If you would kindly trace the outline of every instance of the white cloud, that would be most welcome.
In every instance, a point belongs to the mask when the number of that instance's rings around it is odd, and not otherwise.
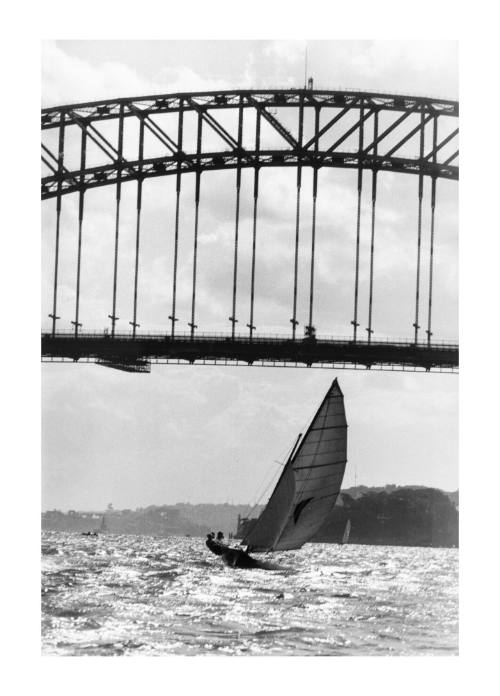
[[[265,56],[271,57],[279,61],[283,61],[289,64],[304,63],[307,41],[303,40],[299,41],[295,40],[275,40],[266,45],[263,52]]]
[[[126,94],[130,95],[148,93],[156,93],[159,85],[153,81],[144,80],[135,71],[124,65],[113,61],[105,62],[97,67],[77,57],[70,55],[52,41],[44,41],[42,59],[42,106],[51,106],[120,97]]]

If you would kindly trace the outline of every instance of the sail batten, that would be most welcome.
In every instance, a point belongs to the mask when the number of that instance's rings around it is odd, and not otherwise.
[[[263,512],[242,542],[254,551],[287,550],[299,548],[313,537],[322,525],[334,504],[340,491],[347,458],[347,426],[342,392],[336,378],[323,400],[302,440],[295,448]]]
[[[315,469],[322,468],[328,466],[330,466],[345,465],[345,461],[341,460],[338,461],[318,464],[311,466],[305,466],[307,465],[296,467],[295,471],[305,470],[309,470],[310,471]]]

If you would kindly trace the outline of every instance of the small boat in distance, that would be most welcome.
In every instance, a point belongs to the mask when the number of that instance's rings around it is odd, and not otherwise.
[[[343,545],[348,543],[349,538],[351,529],[351,522],[350,518],[349,518],[346,523],[342,539],[340,543]]]
[[[249,552],[281,551],[299,549],[318,532],[334,505],[340,491],[347,461],[347,426],[343,395],[336,378],[330,387],[303,437],[298,439],[286,463],[270,499],[257,520],[246,520],[246,531],[241,543],[247,550],[238,552],[247,556],[240,561],[247,562]],[[239,559],[231,552],[228,556],[229,564],[238,567]]]

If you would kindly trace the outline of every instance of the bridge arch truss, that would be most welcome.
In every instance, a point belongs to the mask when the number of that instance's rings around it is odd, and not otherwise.
[[[352,169],[357,173],[357,211],[354,224],[355,245],[352,344],[372,344],[373,266],[376,220],[377,178],[380,171],[414,175],[418,178],[418,209],[415,299],[412,345],[418,349],[432,349],[432,305],[433,249],[437,179],[458,181],[458,102],[422,97],[342,90],[284,89],[220,91],[143,96],[61,106],[41,110],[42,157],[41,200],[56,199],[51,346],[57,333],[60,218],[63,196],[74,193],[78,198],[78,243],[75,286],[75,314],[72,323],[74,340],[82,339],[80,313],[82,243],[86,193],[92,189],[113,185],[116,192],[115,229],[115,252],[110,337],[115,339],[117,316],[118,249],[120,242],[120,208],[124,183],[137,182],[136,208],[137,212],[133,310],[131,325],[132,340],[138,337],[139,264],[143,184],[150,178],[175,176],[176,202],[173,260],[172,306],[167,334],[175,339],[177,316],[177,262],[179,234],[179,212],[183,175],[195,174],[195,219],[190,339],[196,339],[196,279],[198,216],[202,175],[217,170],[235,169],[234,260],[230,338],[235,341],[237,320],[238,240],[242,170],[253,169],[253,250],[248,339],[254,341],[255,243],[258,219],[259,175],[262,168],[293,167],[296,171],[296,204],[294,274],[291,326],[291,341],[297,340],[298,259],[303,168],[312,169],[312,215],[309,306],[305,337],[315,339],[314,316],[315,226],[318,173],[324,168]],[[371,235],[368,326],[365,342],[359,337],[359,257],[362,191],[368,175],[371,192]],[[430,180],[430,231],[426,339],[421,338],[422,319],[421,254],[424,179]],[[135,155],[126,144],[126,133],[136,128]],[[75,142],[78,137],[78,157],[70,156],[68,141]],[[87,155],[90,145],[101,157],[91,163]],[[146,154],[146,143],[155,142],[156,152]],[[47,353],[48,358],[62,357],[53,346]]]

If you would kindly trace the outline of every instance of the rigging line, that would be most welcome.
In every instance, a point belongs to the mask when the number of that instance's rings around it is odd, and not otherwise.
[[[246,517],[250,518],[256,508],[260,505],[262,500],[270,488],[272,484],[276,481],[277,475],[280,470],[283,466],[280,461],[279,466],[281,468],[276,468],[272,471],[269,479],[266,484],[266,478],[264,481],[259,492],[255,499],[256,501],[253,506],[249,506],[250,509],[246,516]]]
[[[118,172],[116,186],[116,201],[115,224],[115,236],[114,259],[113,282],[113,290],[112,313],[109,317],[112,323],[111,336],[114,337],[115,333],[115,325],[118,318],[116,314],[117,282],[118,258],[119,238],[120,216],[121,188],[121,166]],[[118,161],[122,161],[123,145],[124,108],[122,103],[120,107],[118,143]]]
[[[368,343],[371,343],[371,336],[373,332],[372,325],[373,291],[374,250],[375,230],[376,199],[377,189],[377,171],[374,167],[372,171],[372,203],[371,226],[370,260],[369,293],[369,302],[368,325],[367,329],[368,337]],[[378,133],[378,111],[375,111],[374,118],[374,142],[376,142]],[[376,159],[377,153],[377,146],[374,147],[374,156]]]
[[[139,254],[140,242],[140,229],[142,205],[142,189],[143,183],[142,170],[142,166],[144,142],[144,120],[142,117],[140,122],[139,145],[139,165],[140,177],[138,178],[137,197],[136,239],[135,256],[134,292],[133,313],[133,321],[129,322],[132,326],[132,334],[135,339],[136,334],[136,330],[139,325],[137,322],[137,303],[138,281]]]
[[[363,170],[360,159],[360,164],[358,169],[358,173],[357,194],[358,192],[357,207],[356,238],[355,282],[354,303],[354,317],[351,323],[353,326],[353,341],[356,342],[357,338],[357,329],[359,325],[358,318],[359,274],[360,242],[361,198],[362,200],[362,188]],[[363,128],[364,120],[363,122],[364,107],[361,103],[360,112],[359,149],[362,153],[363,147],[364,130]]]
[[[174,254],[173,275],[172,298],[172,313],[168,317],[171,321],[171,337],[174,338],[175,334],[175,322],[178,320],[176,316],[177,273],[178,259],[179,220],[180,197],[182,176],[181,169],[181,159],[179,158],[177,165],[176,188],[176,203],[174,241]],[[178,150],[181,154],[183,143],[183,100],[182,97],[179,101],[178,124]]]
[[[423,176],[421,172],[419,175],[418,194],[418,213],[417,236],[417,258],[416,281],[415,306],[415,321],[413,325],[415,330],[415,337],[414,335],[415,345],[418,341],[419,321],[420,276],[421,254],[422,213],[423,187]],[[422,161],[424,153],[424,138],[425,132],[424,127],[425,125],[423,113],[421,115],[420,148],[420,160]]]
[[[277,479],[277,474],[280,469],[276,469],[271,473],[271,477],[269,481],[266,486],[265,483],[266,479],[264,479],[264,483],[261,485],[265,486],[264,490],[258,494],[256,498],[256,502],[247,515],[247,517],[250,517],[254,510],[260,503],[260,502],[269,489],[270,485]],[[274,460],[282,470],[288,463],[295,451],[302,434],[301,432],[297,439],[291,447],[287,448],[281,461]]]
[[[55,335],[56,322],[60,317],[57,316],[57,301],[58,279],[59,255],[60,226],[61,204],[62,197],[61,192],[61,178],[59,177],[58,183],[56,205],[56,228],[55,251],[54,274],[53,305],[52,314],[48,316],[52,319],[52,335]],[[64,112],[61,110],[59,132],[58,155],[58,173],[62,173],[64,154],[64,137],[65,133]]]
[[[87,132],[86,127],[83,128],[81,139],[81,173],[82,171],[80,186],[78,226],[78,243],[77,266],[76,295],[75,320],[72,322],[75,328],[75,338],[78,338],[78,330],[81,325],[79,321],[80,287],[81,265],[82,232],[84,209],[84,200],[85,190],[83,185],[84,183],[84,174],[86,158],[86,144]]]

